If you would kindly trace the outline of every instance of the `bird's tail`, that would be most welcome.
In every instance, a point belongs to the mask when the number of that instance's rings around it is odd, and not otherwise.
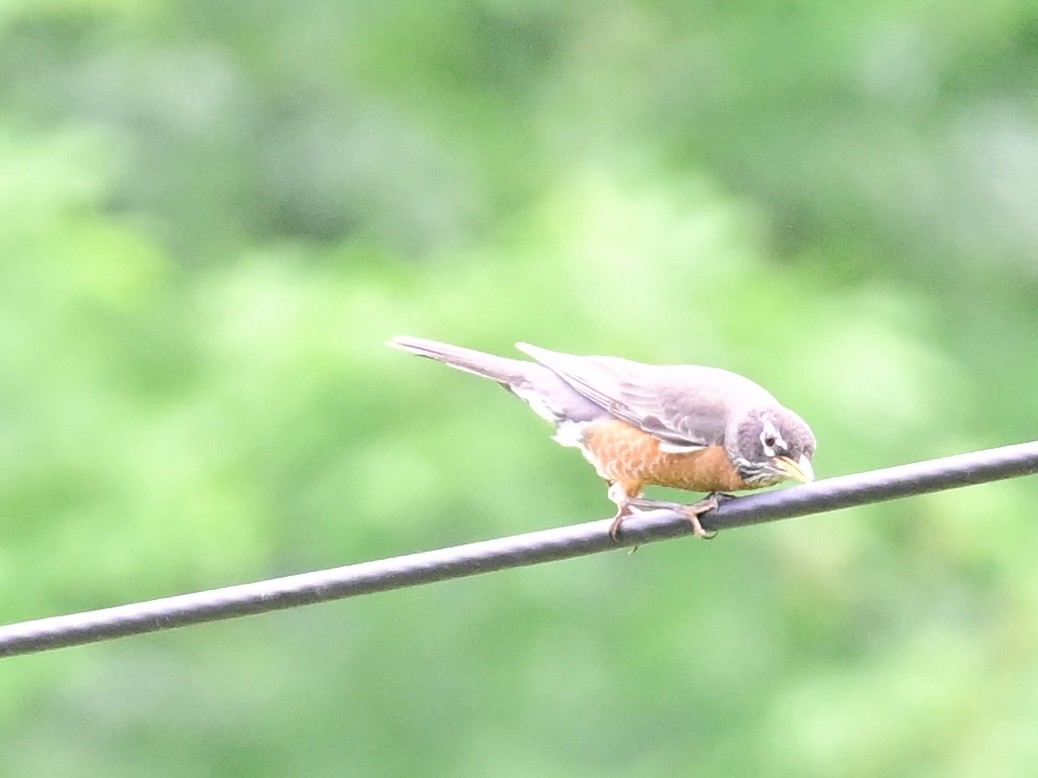
[[[420,356],[437,360],[460,370],[491,379],[511,388],[528,380],[532,369],[540,368],[540,366],[525,360],[512,359],[432,340],[407,336],[400,336],[387,341],[386,345],[413,353]]]
[[[558,426],[556,440],[565,445],[578,445],[581,439],[579,423],[601,418],[605,412],[601,407],[582,395],[546,366],[532,361],[508,358],[431,340],[404,336],[387,341],[387,345],[442,362],[457,369],[494,380],[528,404],[536,414]]]

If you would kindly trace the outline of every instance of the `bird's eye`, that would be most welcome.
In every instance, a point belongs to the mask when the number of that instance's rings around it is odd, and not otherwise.
[[[786,445],[779,431],[770,420],[765,419],[759,434],[759,439],[764,453],[767,457],[771,457],[775,456],[777,451],[785,449]]]

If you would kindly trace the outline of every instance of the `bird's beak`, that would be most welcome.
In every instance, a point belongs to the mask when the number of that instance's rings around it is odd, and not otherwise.
[[[810,461],[805,455],[801,455],[797,461],[785,456],[779,456],[774,460],[776,464],[788,477],[805,483],[814,480],[814,475],[813,468]]]

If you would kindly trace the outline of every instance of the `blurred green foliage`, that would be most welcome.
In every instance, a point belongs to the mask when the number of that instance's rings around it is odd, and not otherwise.
[[[1033,3],[552,3],[196,2],[8,2],[0,19],[0,489],[2,616],[8,622],[252,580],[607,516],[604,489],[580,457],[549,442],[545,424],[487,383],[383,349],[385,338],[407,332],[506,353],[517,338],[564,350],[726,366],[758,379],[811,422],[821,442],[815,468],[824,476],[1035,438],[1038,421],[1038,7]],[[1031,775],[1038,758],[1037,484],[1025,479],[729,533],[711,543],[680,542],[190,629],[0,662],[0,741],[4,775],[305,776]]]

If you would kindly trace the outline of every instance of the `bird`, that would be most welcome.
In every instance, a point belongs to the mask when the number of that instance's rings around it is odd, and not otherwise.
[[[514,359],[419,337],[399,336],[388,341],[386,345],[447,364],[453,368],[493,380],[525,402],[538,415],[555,425],[554,440],[564,446],[577,448],[608,485],[607,496],[617,507],[608,534],[619,543],[623,519],[643,508],[670,508],[689,517],[694,535],[708,539],[717,533],[704,530],[699,517],[732,496],[728,492],[758,489],[789,480],[808,482],[814,479],[812,462],[817,440],[806,422],[753,380],[721,368],[692,365],[651,365],[613,356],[582,356],[549,350],[519,341],[515,347],[533,360]],[[644,498],[643,489],[650,484],[708,494],[691,506]]]

